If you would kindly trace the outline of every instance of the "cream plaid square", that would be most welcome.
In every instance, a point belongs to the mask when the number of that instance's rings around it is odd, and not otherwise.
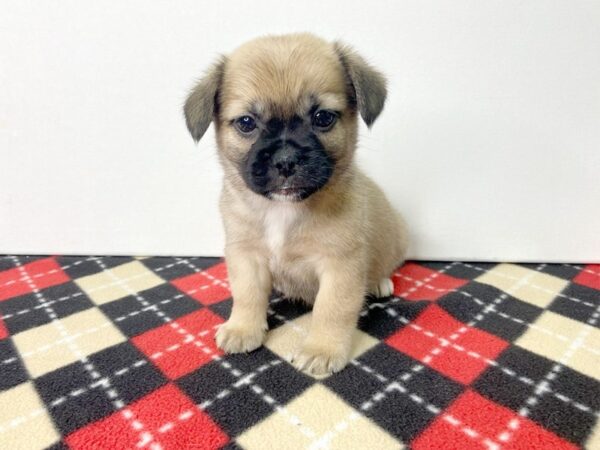
[[[600,357],[590,349],[600,349],[600,329],[546,310],[535,322],[536,327],[530,327],[515,343],[521,347],[555,361],[560,361],[579,336],[581,340],[579,346],[575,348],[573,354],[564,364],[584,374],[600,380]],[[551,330],[555,335],[539,330]]]
[[[291,355],[297,350],[308,333],[312,312],[303,315],[273,330],[268,332],[267,338],[264,345],[270,350],[279,356],[284,359],[289,360]],[[369,335],[359,330],[355,330],[353,338],[351,357],[352,359],[357,358],[365,352],[376,345],[378,341]],[[314,376],[314,378],[325,378],[325,376]]]
[[[31,375],[36,377],[79,360],[82,356],[86,356],[126,340],[121,333],[98,308],[93,308],[15,335],[13,340]]]
[[[0,393],[0,442],[3,449],[39,449],[48,447],[60,439],[44,406],[31,382],[27,382]]]
[[[149,289],[165,282],[137,260],[132,262],[108,269],[100,273],[83,277],[75,280],[75,282],[95,303],[99,305],[131,295],[131,292],[137,292]]]
[[[291,402],[282,410],[276,411],[267,418],[242,434],[237,440],[242,447],[249,450],[280,449],[292,450],[297,449],[323,448],[344,450],[358,447],[363,450],[396,449],[402,448],[401,443],[371,421],[360,414],[321,384],[316,384]]]
[[[475,279],[475,281],[493,286],[509,294],[514,297],[526,302],[543,308],[549,305],[552,300],[567,286],[568,281],[554,276],[523,267],[512,264],[500,264],[479,277]]]

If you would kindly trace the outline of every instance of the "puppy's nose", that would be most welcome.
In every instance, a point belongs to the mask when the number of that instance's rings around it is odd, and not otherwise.
[[[275,166],[278,170],[280,175],[284,176],[285,178],[289,177],[295,173],[295,170],[296,162],[292,160],[283,160],[276,163]]]
[[[273,161],[274,166],[278,171],[280,175],[287,178],[293,175],[296,171],[297,159],[295,152],[291,149],[285,148],[275,154]]]

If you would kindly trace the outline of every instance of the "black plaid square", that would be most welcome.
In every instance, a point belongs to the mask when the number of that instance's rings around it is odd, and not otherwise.
[[[60,441],[46,448],[45,450],[69,450],[69,448],[67,444],[62,441]]]
[[[130,337],[136,336],[144,332],[162,325],[165,323],[163,319],[156,311],[160,311],[170,318],[175,319],[202,308],[202,305],[169,284],[163,284],[156,287],[139,292],[138,296],[144,299],[143,303],[133,295],[101,305],[100,308],[124,334]]]
[[[483,273],[497,265],[496,263],[471,263],[455,262],[451,264],[447,262],[419,262],[420,265],[424,266],[436,271],[442,271],[446,274],[455,278],[461,279],[472,280],[478,277]]]
[[[73,279],[95,274],[105,270],[104,266],[107,268],[111,268],[133,261],[133,257],[117,256],[101,256],[79,257],[65,257],[59,256],[55,258],[64,271]]]
[[[234,441],[232,441],[228,443],[228,444],[221,448],[221,450],[244,450]]]
[[[440,300],[438,304],[459,320],[467,324],[471,323],[476,327],[498,336],[507,341],[514,342],[543,311],[541,308],[521,301],[492,286],[480,284],[474,281],[455,292],[449,293]]]
[[[286,321],[291,321],[309,312],[311,308],[307,305],[300,301],[283,298],[279,295],[274,295],[269,303],[269,313],[267,318],[269,329],[274,329],[286,323]]]
[[[220,258],[202,258],[194,257],[184,258],[151,257],[140,260],[144,265],[165,280],[170,281],[207,269],[223,260]]]
[[[506,406],[518,413],[523,408],[527,408],[529,417],[560,436],[580,445],[587,436],[596,421],[595,412],[600,410],[600,400],[597,382],[565,366],[555,369],[555,362],[515,346],[504,352],[497,361],[498,366],[489,368],[473,385],[478,392],[502,405]],[[546,382],[549,389],[540,388],[542,382]],[[551,379],[547,379],[550,372],[556,372]]]
[[[28,380],[29,376],[25,368],[11,339],[7,337],[7,339],[0,340],[0,391],[8,389]]]
[[[600,397],[597,382],[567,367],[562,367],[559,371],[557,376],[550,384],[551,392],[545,392],[540,397],[537,404],[531,408],[529,417],[560,436],[576,444],[583,444],[593,428],[598,418],[597,415],[600,410]]]
[[[594,312],[600,305],[600,297],[597,290],[575,283],[570,283],[563,291],[560,295],[556,297],[548,307],[549,310],[560,314],[572,319],[600,328],[600,320],[596,320],[595,323],[589,320]]]
[[[353,406],[403,442],[410,442],[421,431],[449,404],[463,392],[464,387],[429,368],[422,365],[413,359],[396,351],[385,344],[380,344],[361,356],[357,361],[357,365],[350,364],[346,369],[328,378],[324,384]]]
[[[524,406],[526,401],[532,394],[536,386],[552,368],[554,362],[517,346],[511,346],[501,354],[497,360],[497,365],[490,365],[486,371],[473,383],[473,388],[486,397],[491,399],[518,412],[520,408]]]
[[[11,298],[0,303],[0,312],[5,323],[12,335],[33,328],[49,323],[51,319],[45,309],[49,305],[59,318],[62,318],[95,306],[81,289],[73,282],[68,282],[40,290],[43,296],[43,304],[35,294],[31,293]]]
[[[89,361],[94,368],[86,370],[82,362],[77,362],[56,370],[35,380],[36,388],[47,406],[58,428],[65,435],[114,412],[117,408],[116,402],[121,402],[126,405],[163,385],[166,381],[157,369],[130,343],[124,343],[106,349],[89,357]],[[97,378],[91,375],[92,371],[98,374]]]
[[[359,329],[378,339],[383,340],[400,329],[405,326],[402,322],[398,320],[398,317],[405,317],[410,320],[416,318],[432,302],[426,301],[410,301],[395,297],[390,299],[379,299],[370,297],[367,301],[359,318],[358,325]]]
[[[230,298],[214,304],[208,306],[209,309],[221,317],[226,320],[230,317],[231,310],[233,303],[232,297]]]
[[[180,379],[176,382],[184,392],[205,410],[217,424],[221,426],[229,436],[236,436],[271,414],[278,405],[284,405],[316,382],[311,378],[297,371],[266,348],[262,347],[251,353],[252,359],[244,355],[230,355],[225,359],[225,368],[222,361],[215,361]],[[208,377],[219,381],[209,388],[202,381]]]
[[[536,264],[534,265],[528,265],[535,270],[545,273],[567,280],[572,280],[580,271],[580,270],[570,265],[562,264],[546,264],[541,266]]]

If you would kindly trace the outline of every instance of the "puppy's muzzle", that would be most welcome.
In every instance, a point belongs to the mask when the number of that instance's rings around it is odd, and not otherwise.
[[[282,199],[296,201],[302,200],[311,195],[325,185],[329,179],[333,170],[333,162],[314,133],[297,133],[284,133],[274,136],[261,136],[252,147],[242,168],[242,175],[247,184],[253,191],[270,199]]]

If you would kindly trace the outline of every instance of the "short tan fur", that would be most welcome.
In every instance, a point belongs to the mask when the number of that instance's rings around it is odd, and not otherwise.
[[[308,338],[299,344],[292,361],[295,366],[316,375],[341,370],[347,362],[351,351],[352,336],[366,293],[382,296],[391,294],[390,273],[404,260],[408,243],[407,227],[375,183],[360,171],[354,163],[359,114],[370,127],[382,110],[386,95],[385,78],[347,46],[328,42],[310,34],[292,34],[280,36],[267,36],[250,41],[216,63],[203,77],[192,91],[185,105],[187,125],[194,139],[199,140],[213,120],[215,126],[220,159],[225,174],[220,204],[226,235],[225,253],[234,302],[230,318],[219,330],[216,337],[218,346],[227,352],[247,352],[259,347],[265,339],[268,298],[273,287],[286,296],[313,304],[313,317]],[[302,201],[286,201],[276,195],[269,199],[248,188],[240,169],[256,139],[241,134],[234,125],[237,118],[248,113],[266,119],[274,117],[288,119],[294,116],[306,116],[315,103],[326,109],[339,111],[339,118],[331,130],[317,134],[320,142],[335,163],[332,175],[324,186]]]

